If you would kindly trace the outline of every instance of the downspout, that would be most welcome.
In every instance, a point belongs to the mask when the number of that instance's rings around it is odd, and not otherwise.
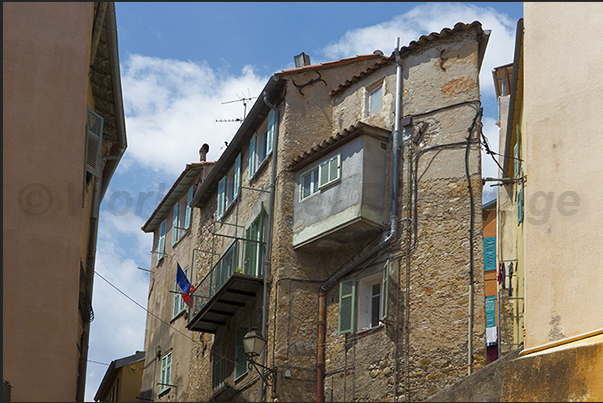
[[[263,305],[262,316],[262,335],[266,338],[267,326],[267,290],[268,286],[267,279],[271,271],[270,263],[272,239],[272,232],[275,198],[275,185],[276,169],[278,149],[278,138],[279,116],[278,108],[268,101],[268,94],[265,90],[263,93],[263,100],[266,105],[273,110],[275,114],[274,121],[275,123],[273,136],[272,159],[272,163],[270,187],[270,195],[268,217],[268,221],[266,231],[267,245],[264,253],[265,257],[264,271],[263,298],[262,307]],[[259,401],[264,402],[264,369],[266,357],[266,348],[261,355],[261,369]],[[273,382],[277,381],[274,378]]]
[[[396,71],[396,95],[394,125],[392,149],[392,174],[391,195],[390,230],[388,235],[377,245],[342,270],[338,271],[324,282],[322,284],[319,289],[318,304],[318,318],[317,357],[317,402],[324,402],[324,391],[326,324],[326,293],[337,281],[374,255],[376,253],[384,249],[397,235],[398,228],[397,224],[398,218],[397,214],[398,206],[397,202],[398,194],[398,190],[400,134],[399,128],[400,124],[402,69],[399,53],[399,38],[397,38],[395,52],[397,66]]]

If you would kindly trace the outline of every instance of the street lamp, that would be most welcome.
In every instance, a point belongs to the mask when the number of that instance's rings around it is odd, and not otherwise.
[[[266,343],[266,341],[261,333],[257,329],[253,329],[243,337],[243,344],[246,356],[249,362],[248,367],[255,367],[259,374],[267,385],[272,386],[274,391],[275,383],[276,370],[255,362],[253,358],[261,355]],[[266,371],[265,375],[260,371],[258,367],[262,368]]]

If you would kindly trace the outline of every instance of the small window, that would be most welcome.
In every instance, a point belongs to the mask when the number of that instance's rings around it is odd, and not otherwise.
[[[318,185],[319,171],[318,167],[308,172],[304,173],[301,177],[301,182],[300,199],[302,200],[319,191],[319,187]]]
[[[235,360],[235,365],[234,376],[235,380],[247,372],[247,361],[243,343],[243,338],[247,332],[247,328],[239,328],[237,331],[236,341]]]
[[[172,359],[171,355],[171,351],[165,355],[161,360],[161,373],[160,390],[160,394],[170,388],[171,380]]]
[[[340,176],[341,169],[340,158],[339,154],[335,156],[324,162],[319,165],[319,188],[321,189],[339,180],[341,175]]]
[[[376,87],[368,91],[368,114],[371,115],[375,113],[381,109],[382,99],[382,91],[383,85],[381,84]]]
[[[179,214],[179,202],[176,202],[176,203],[173,208],[172,229],[172,248],[179,240],[179,229],[180,225]]]
[[[267,222],[267,213],[262,209],[261,213],[257,216],[250,226],[246,230],[245,254],[244,256],[243,273],[255,277],[261,277],[263,273],[263,262],[265,245],[258,241],[264,241],[266,220]]]
[[[175,286],[174,290],[175,292],[174,296],[173,313],[173,317],[175,317],[179,314],[186,308],[186,304],[183,297],[181,293],[182,291],[179,286],[177,282],[177,280],[175,280]],[[184,268],[183,270],[186,277],[187,275],[188,277],[188,268]]]
[[[220,344],[215,347],[213,361],[213,393],[216,394],[222,390],[226,385],[225,381],[226,377],[226,347],[224,343]]]
[[[167,222],[164,220],[160,225],[158,235],[157,257],[157,266],[164,257],[165,253],[165,238],[166,234]]]
[[[228,208],[237,198],[239,193],[241,181],[240,182],[241,172],[241,155],[239,154],[235,160],[235,164],[226,175],[222,178],[218,184],[217,207],[217,217],[218,219],[222,218]]]
[[[251,180],[261,165],[267,157],[271,155],[273,146],[276,129],[275,112],[271,110],[266,121],[259,127],[257,132],[253,136],[250,142],[249,157],[249,180]]]
[[[192,207],[191,204],[194,192],[194,186],[191,186],[188,191],[186,204],[185,217],[185,225],[184,227],[187,231],[190,227],[192,211]]]

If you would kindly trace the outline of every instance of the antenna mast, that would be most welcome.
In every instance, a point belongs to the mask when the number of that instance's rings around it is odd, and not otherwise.
[[[245,119],[247,112],[247,106],[249,102],[258,97],[240,97],[236,94],[239,99],[230,101],[223,102],[220,104],[227,104],[237,102],[242,102],[244,107],[244,109],[243,118],[227,119],[216,119],[216,122],[241,122]]]

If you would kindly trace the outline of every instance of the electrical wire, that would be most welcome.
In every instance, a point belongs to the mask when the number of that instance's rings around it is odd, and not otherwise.
[[[147,309],[125,293],[95,270],[93,272],[127,298],[136,305],[141,308],[149,314],[159,320],[163,324],[167,326],[176,332],[196,343],[197,341],[188,335],[175,328],[168,322],[162,319],[158,316]],[[236,361],[229,358],[221,355],[214,351],[210,350],[210,354],[214,355],[216,357],[221,358],[232,363],[236,364]]]
[[[105,363],[92,360],[87,360],[88,362],[102,365],[109,366],[110,364]]]

